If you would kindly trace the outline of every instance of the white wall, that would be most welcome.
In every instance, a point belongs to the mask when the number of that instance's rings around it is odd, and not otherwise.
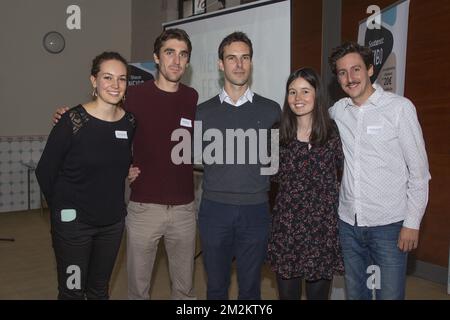
[[[163,22],[175,20],[178,16],[177,4],[178,0],[132,0],[132,41],[131,56],[132,62],[136,62],[153,61],[153,47],[155,39],[163,31],[162,24]]]
[[[51,128],[50,118],[56,107],[60,105],[73,106],[87,101],[91,92],[89,77],[91,62],[94,56],[106,50],[119,51],[127,60],[131,56],[131,0],[2,0],[0,4],[0,41],[2,45],[0,56],[0,136],[47,134]],[[44,34],[52,30],[60,32],[66,39],[66,49],[60,54],[50,54],[43,49],[42,42]],[[79,5],[81,9],[81,30],[68,30],[66,26],[66,9],[71,4]]]

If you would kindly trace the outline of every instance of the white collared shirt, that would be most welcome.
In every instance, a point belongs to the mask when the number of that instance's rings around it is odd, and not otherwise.
[[[236,103],[233,102],[233,101],[227,93],[223,87],[221,91],[219,94],[220,101],[221,103],[225,102],[234,106],[238,107],[244,104],[249,101],[252,102],[254,94],[249,87],[248,87],[244,94],[240,97]]]
[[[401,96],[385,91],[378,85],[374,85],[375,91],[364,104],[358,107],[354,104],[350,98],[344,98],[335,103],[329,110],[331,117],[336,121],[342,141],[345,158],[345,163],[339,199],[339,215],[342,220],[352,225],[365,226],[374,226],[385,225],[403,220],[403,226],[418,230],[428,201],[428,181],[431,179],[422,131],[418,121],[415,108],[411,101]]]

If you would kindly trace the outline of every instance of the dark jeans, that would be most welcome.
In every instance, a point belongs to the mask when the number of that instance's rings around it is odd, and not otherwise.
[[[261,269],[265,259],[267,246],[270,217],[268,203],[253,205],[230,205],[202,199],[199,214],[199,228],[205,268],[207,275],[207,299],[228,299],[228,291],[230,282],[232,259],[236,257],[237,275],[239,290],[238,299],[261,300],[260,288],[261,284]]]
[[[61,221],[59,211],[52,215],[51,221],[53,246],[56,258],[58,279],[58,299],[109,299],[109,282],[121,242],[124,226],[124,219],[117,223],[105,226],[93,226],[80,222],[77,218],[73,221],[65,222]]]
[[[279,297],[280,300],[300,300],[302,292],[302,279],[300,278],[284,279],[277,275],[277,281]],[[306,281],[305,286],[306,292],[306,296],[308,300],[328,300],[329,298],[331,284],[331,280],[322,279],[315,281]]]

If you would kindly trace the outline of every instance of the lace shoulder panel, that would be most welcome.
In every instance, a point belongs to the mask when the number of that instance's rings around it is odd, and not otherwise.
[[[69,117],[71,121],[73,130],[73,135],[76,135],[83,126],[89,121],[89,117],[88,117],[86,112],[82,106],[80,105],[79,105],[69,110]]]

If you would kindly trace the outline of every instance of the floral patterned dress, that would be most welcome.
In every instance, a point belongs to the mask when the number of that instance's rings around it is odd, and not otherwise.
[[[344,268],[338,236],[338,207],[339,189],[338,172],[342,172],[343,162],[343,153],[339,134],[335,132],[324,146],[308,148],[310,144],[296,140],[284,146],[280,146],[280,161],[278,173],[272,178],[279,186],[273,211],[272,225],[269,240],[267,260],[272,270],[284,279],[289,279],[298,277],[311,281],[322,279],[332,279],[334,275],[343,274]]]

